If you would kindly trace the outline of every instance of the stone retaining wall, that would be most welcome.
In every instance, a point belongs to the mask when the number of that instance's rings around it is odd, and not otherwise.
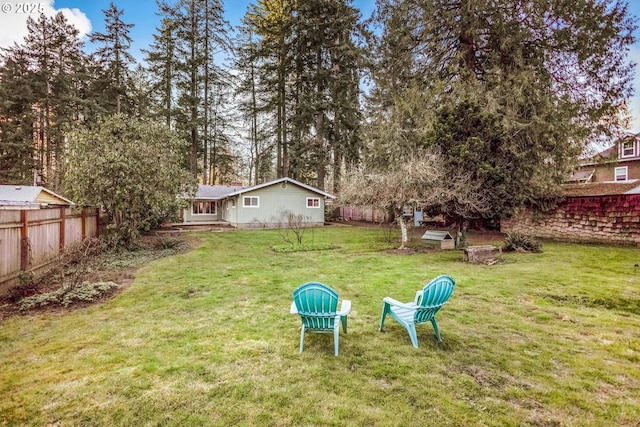
[[[578,197],[567,197],[563,203],[555,210],[547,213],[543,213],[527,209],[521,211],[510,220],[502,220],[501,225],[501,231],[505,233],[512,232],[517,232],[536,237],[563,241],[597,243],[631,244],[636,245],[640,244],[640,194],[622,194],[617,195]]]

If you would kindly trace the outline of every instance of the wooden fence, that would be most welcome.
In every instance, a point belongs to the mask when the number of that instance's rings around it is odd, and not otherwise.
[[[379,222],[388,222],[388,215],[376,209],[370,208],[350,207],[346,206],[342,206],[340,209],[340,217],[347,221],[351,220],[356,221]]]
[[[24,210],[0,210],[0,294],[4,293],[12,286],[19,282],[19,277],[22,272],[35,272],[45,267],[68,246],[80,242],[88,237],[96,237],[99,233],[99,213],[97,208],[55,207],[51,208]]]

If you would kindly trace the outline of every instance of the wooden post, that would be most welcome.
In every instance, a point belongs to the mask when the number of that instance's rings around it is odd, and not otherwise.
[[[21,210],[21,238],[20,261],[20,269],[24,271],[28,270],[29,262],[29,251],[28,222],[28,210]]]
[[[103,231],[102,229],[102,225],[100,219],[100,208],[91,208],[93,209],[93,213],[95,220],[96,231],[96,235],[93,237],[99,237],[101,236]]]
[[[63,206],[59,208],[60,213],[60,217],[59,230],[60,228],[59,237],[59,249],[61,253],[64,250],[65,246],[65,229],[66,211],[65,213],[66,208]]]
[[[81,211],[81,235],[82,241],[84,241],[86,237],[86,223],[87,219],[86,212],[87,207],[83,207]]]

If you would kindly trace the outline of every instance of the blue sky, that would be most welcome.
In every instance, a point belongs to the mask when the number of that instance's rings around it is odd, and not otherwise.
[[[22,39],[26,33],[26,14],[18,12],[19,4],[32,3],[44,9],[47,15],[52,15],[58,11],[62,11],[70,22],[74,23],[83,35],[93,31],[104,32],[104,15],[102,11],[108,9],[112,0],[0,0],[0,47],[6,47]],[[156,14],[157,8],[155,0],[113,0],[117,7],[124,10],[123,21],[135,25],[130,32],[133,42],[131,52],[137,59],[141,58],[140,49],[147,48],[153,40],[153,35],[160,20]],[[637,65],[635,73],[635,82],[636,94],[629,102],[634,119],[628,130],[634,132],[640,132],[640,41],[631,50],[630,57]],[[225,0],[225,18],[233,25],[238,24],[252,0]],[[369,17],[375,6],[375,0],[355,0],[354,5],[361,10],[364,17]],[[636,16],[640,16],[640,0],[628,0],[631,12]],[[636,35],[640,40],[640,29]]]

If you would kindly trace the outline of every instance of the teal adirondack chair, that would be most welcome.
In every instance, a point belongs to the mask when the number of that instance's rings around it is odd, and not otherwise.
[[[334,333],[334,338],[335,356],[338,356],[339,336],[339,329],[341,324],[345,334],[347,331],[347,316],[351,309],[351,301],[347,300],[343,300],[339,310],[337,310],[338,296],[337,292],[328,286],[318,282],[308,282],[295,289],[293,293],[293,300],[290,310],[292,314],[299,314],[302,321],[302,326],[300,340],[300,352],[303,352],[304,338],[305,332]]]
[[[383,331],[385,318],[388,313],[408,331],[413,347],[418,348],[418,342],[415,326],[430,321],[434,329],[438,342],[442,340],[435,316],[442,306],[447,302],[451,295],[455,286],[454,280],[449,275],[440,275],[427,284],[422,290],[417,291],[414,302],[408,303],[402,303],[390,297],[383,298],[383,307],[379,330]]]

